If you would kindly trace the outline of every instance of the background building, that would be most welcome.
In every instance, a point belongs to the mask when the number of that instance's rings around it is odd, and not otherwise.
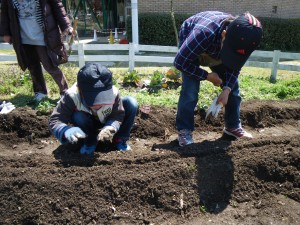
[[[264,17],[287,18],[300,18],[300,0],[262,0],[258,1],[240,0],[173,0],[173,7],[175,13],[183,13],[194,14],[201,11],[211,10],[215,10],[227,12],[236,15],[240,14],[246,11],[250,12],[254,15],[258,17]],[[146,12],[170,12],[170,0],[150,0],[138,0],[139,13]]]

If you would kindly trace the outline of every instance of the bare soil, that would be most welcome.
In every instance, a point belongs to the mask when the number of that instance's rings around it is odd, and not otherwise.
[[[79,154],[80,143],[75,145],[62,145],[52,137],[48,129],[48,115],[38,115],[36,111],[29,108],[18,108],[7,115],[0,115],[0,224],[115,224],[146,225],[154,224],[171,225],[227,224],[300,224],[300,99],[285,101],[252,101],[243,103],[241,114],[243,126],[254,135],[254,139],[232,140],[222,134],[223,123],[222,114],[215,120],[204,121],[205,111],[195,111],[196,127],[194,134],[195,143],[183,148],[178,146],[176,139],[175,119],[176,109],[163,108],[152,106],[150,114],[139,113],[129,142],[133,150],[125,153],[113,151],[107,146],[98,146],[97,152],[92,156],[83,156]]]

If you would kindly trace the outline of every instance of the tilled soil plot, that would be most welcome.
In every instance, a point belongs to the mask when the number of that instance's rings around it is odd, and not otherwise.
[[[48,116],[38,116],[36,111],[26,108],[18,108],[7,115],[0,115],[0,224],[133,224],[187,224],[300,224],[300,99],[288,101],[255,101],[243,103],[241,113],[242,123],[255,137],[251,140],[231,140],[222,135],[223,122],[221,113],[218,119],[205,121],[205,111],[195,112],[196,129],[194,133],[195,144],[182,148],[178,146],[176,139],[175,118],[176,110],[151,106],[150,115],[141,113],[137,116],[130,143],[133,150],[125,153],[113,151],[104,146],[98,146],[97,152],[92,156],[83,156],[79,154],[80,144],[62,146],[52,137],[48,130]]]

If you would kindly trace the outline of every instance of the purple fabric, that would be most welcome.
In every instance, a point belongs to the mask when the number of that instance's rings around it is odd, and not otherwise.
[[[216,11],[208,11],[199,13],[187,19],[182,25],[179,34],[179,50],[175,58],[174,62],[174,66],[181,71],[184,72],[192,77],[197,80],[204,80],[207,78],[208,72],[205,70],[199,67],[199,63],[198,58],[201,53],[206,53],[213,58],[217,60],[221,59],[220,58],[221,44],[221,35],[223,30],[226,30],[226,24],[222,22],[228,19],[233,18],[233,16],[229,14]],[[240,71],[227,68],[226,72],[226,81],[222,86],[229,86],[232,90],[236,83]]]

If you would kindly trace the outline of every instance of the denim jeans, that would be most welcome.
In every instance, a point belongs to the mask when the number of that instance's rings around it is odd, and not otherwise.
[[[72,121],[74,125],[80,127],[87,135],[87,139],[86,137],[85,142],[86,146],[97,145],[97,136],[99,132],[99,128],[100,130],[104,125],[105,124],[101,124],[99,120],[96,120],[94,116],[88,113],[80,111],[78,111],[73,113],[72,117]],[[118,132],[116,133],[114,137],[116,137],[120,138],[124,140],[128,140],[129,138],[131,129],[134,123],[134,120],[137,112],[138,106],[137,102],[133,97],[127,96],[122,98],[122,101],[125,112],[125,116],[123,121]]]
[[[178,131],[183,129],[187,129],[193,131],[194,129],[194,110],[197,104],[198,100],[198,94],[200,90],[200,81],[194,79],[188,75],[182,72],[182,86],[179,99],[176,120],[176,126]],[[227,128],[237,128],[241,126],[240,121],[240,109],[241,99],[239,90],[239,86],[238,81],[231,91],[228,98],[228,102],[225,108],[225,116],[224,114],[225,126]],[[225,82],[225,77],[221,75],[220,78]]]

